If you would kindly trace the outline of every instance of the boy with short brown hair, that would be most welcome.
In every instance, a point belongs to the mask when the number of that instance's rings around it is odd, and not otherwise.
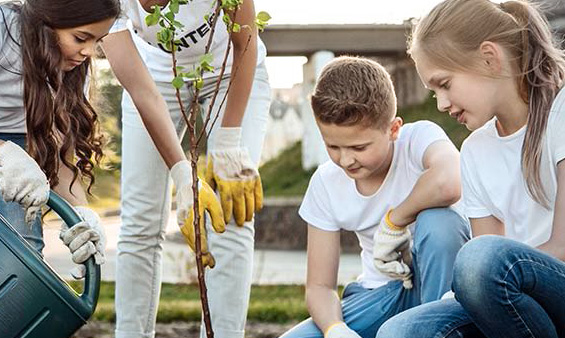
[[[306,301],[311,317],[286,333],[283,337],[373,338],[381,324],[395,314],[422,303],[437,300],[450,289],[453,263],[458,249],[469,239],[468,222],[451,207],[460,197],[459,153],[440,127],[426,120],[404,125],[401,118],[396,116],[396,100],[393,85],[389,75],[381,65],[369,59],[353,57],[339,57],[328,64],[322,71],[311,99],[312,108],[331,160],[321,165],[313,175],[299,212],[308,225],[308,269],[306,291]],[[357,281],[346,285],[341,302],[336,292],[341,229],[355,232],[359,239],[363,272]]]

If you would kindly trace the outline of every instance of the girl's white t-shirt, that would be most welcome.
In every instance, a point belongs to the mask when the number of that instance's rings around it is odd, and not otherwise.
[[[357,280],[366,288],[376,288],[392,280],[376,270],[373,263],[373,235],[378,225],[389,208],[395,207],[403,201],[412,190],[416,182],[424,171],[423,158],[426,150],[432,143],[442,140],[449,140],[444,131],[434,123],[427,121],[419,121],[414,123],[407,124],[402,127],[398,138],[394,143],[394,152],[391,166],[387,175],[379,190],[370,196],[365,196],[359,193],[354,180],[349,177],[339,166],[330,161],[320,165],[313,175],[299,211],[300,216],[311,225],[324,231],[337,231],[341,230],[354,231],[358,237],[361,248],[362,273]]]
[[[20,43],[21,35],[19,21],[19,13],[12,8],[2,5],[0,8],[0,111],[0,132],[5,133],[26,133],[26,118],[23,97],[23,74],[22,57]]]
[[[149,71],[156,82],[169,82],[173,79],[171,54],[164,49],[157,40],[157,32],[162,28],[158,25],[148,27],[145,22],[145,18],[148,14],[137,0],[121,0],[121,6],[122,14],[113,26],[109,33],[119,32],[126,29],[130,29],[136,45]],[[181,43],[176,53],[177,65],[185,67],[185,71],[191,71],[195,65],[199,64],[201,56],[204,55],[206,45],[211,32],[211,24],[214,13],[215,1],[207,0],[192,0],[186,5],[181,5],[175,19],[184,25],[177,36]],[[218,71],[221,67],[229,39],[229,35],[225,24],[220,17],[217,22],[213,40],[211,45],[210,52],[213,56],[212,66]],[[266,56],[266,49],[262,41],[258,38],[257,52],[258,56],[257,64],[262,63]],[[232,61],[232,48],[226,64],[225,74],[230,74]],[[205,78],[216,75],[213,73],[204,73]]]
[[[550,112],[545,134],[542,143],[542,153],[540,171],[541,180],[548,198],[548,209],[533,200],[528,193],[521,165],[521,150],[526,130],[525,126],[510,136],[499,137],[496,127],[496,119],[492,119],[482,127],[471,134],[462,145],[461,154],[461,164],[463,188],[463,204],[466,215],[470,218],[479,218],[493,216],[503,222],[505,227],[505,236],[534,247],[544,243],[550,238],[552,228],[557,188],[557,165],[565,156],[565,90],[562,89],[554,101]]]

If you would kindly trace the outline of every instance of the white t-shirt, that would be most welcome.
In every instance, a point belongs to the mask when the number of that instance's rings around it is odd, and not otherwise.
[[[148,14],[137,0],[121,0],[122,14],[109,32],[113,33],[127,29],[131,30],[134,41],[140,53],[155,81],[162,82],[169,82],[173,79],[172,68],[172,59],[170,53],[160,46],[156,36],[161,27],[157,25],[148,27],[145,22],[145,18]],[[210,34],[215,2],[210,0],[191,0],[188,5],[181,5],[179,12],[176,16],[176,20],[186,25],[177,36],[182,42],[180,49],[176,54],[178,66],[184,66],[186,71],[192,71],[192,66],[199,63],[200,58],[203,54]],[[219,17],[216,27],[210,51],[214,57],[212,65],[218,72],[221,67],[229,37],[225,24]],[[257,64],[262,63],[266,56],[266,48],[258,37],[258,57]],[[226,67],[225,73],[229,74],[231,70],[232,60],[231,48]],[[203,77],[209,77],[215,74],[206,72]],[[204,19],[208,15],[208,20]]]
[[[565,90],[562,89],[552,105],[544,138],[542,142],[542,156],[540,170],[541,179],[549,201],[549,210],[534,201],[528,193],[521,167],[521,152],[526,126],[509,136],[500,137],[496,129],[496,119],[493,119],[470,135],[463,144],[461,151],[461,157],[463,192],[463,203],[466,215],[470,218],[481,218],[493,215],[505,224],[505,236],[535,247],[547,241],[551,234],[557,187],[557,178],[556,171],[557,163],[565,157]]]
[[[25,115],[25,111],[23,99],[23,91],[22,62],[21,49],[19,44],[20,38],[19,15],[15,10],[3,4],[0,8],[0,132],[5,133],[26,133]]]
[[[362,274],[358,279],[364,288],[376,288],[391,280],[377,271],[373,264],[373,234],[388,209],[396,206],[406,199],[424,170],[423,157],[426,150],[432,143],[441,140],[449,140],[444,131],[434,123],[427,121],[421,121],[404,125],[401,129],[400,134],[394,145],[394,152],[391,166],[384,181],[378,191],[370,196],[365,196],[358,192],[354,181],[339,167],[331,161],[321,164],[312,177],[298,214],[307,222],[314,227],[327,231],[337,231],[341,229],[356,232],[361,248]]]

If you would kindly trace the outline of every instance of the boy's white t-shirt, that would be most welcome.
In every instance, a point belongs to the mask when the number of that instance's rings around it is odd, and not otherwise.
[[[173,79],[171,54],[165,51],[159,43],[156,36],[161,27],[157,25],[148,27],[145,22],[145,18],[148,14],[137,0],[120,0],[122,13],[109,32],[113,33],[128,29],[132,32],[133,39],[149,71],[156,82],[169,82]],[[175,19],[185,25],[177,36],[181,41],[180,50],[175,54],[177,58],[177,66],[183,66],[187,72],[193,70],[193,66],[199,64],[199,60],[204,53],[211,30],[211,24],[214,12],[215,1],[207,0],[192,0],[186,5],[181,5]],[[229,38],[225,24],[220,17],[217,22],[210,51],[214,58],[211,64],[218,72],[221,67]],[[266,56],[266,48],[258,37],[257,48],[258,57],[257,64],[262,63]],[[230,51],[224,74],[229,74],[231,70],[232,56]],[[205,73],[204,77],[212,77],[215,73]]]
[[[423,158],[426,149],[433,143],[440,140],[449,140],[444,131],[434,123],[427,121],[419,121],[414,123],[407,124],[402,127],[398,138],[394,144],[394,152],[391,166],[387,175],[379,190],[370,196],[365,196],[359,193],[353,179],[347,176],[344,170],[331,161],[325,163],[318,167],[311,179],[298,214],[310,225],[325,231],[337,231],[341,230],[354,231],[358,237],[361,248],[362,272],[358,280],[364,288],[377,288],[392,279],[376,271],[373,262],[373,235],[378,225],[389,208],[397,206],[409,195],[418,179],[424,171]]]
[[[565,90],[562,89],[554,101],[550,112],[545,135],[542,144],[542,154],[540,170],[540,176],[549,201],[549,210],[545,208],[533,200],[528,193],[521,166],[521,150],[526,130],[525,126],[510,136],[499,137],[496,127],[496,119],[492,119],[482,127],[471,134],[462,145],[461,154],[461,163],[463,190],[463,204],[466,215],[470,218],[481,218],[493,215],[505,224],[505,236],[534,247],[544,243],[549,239],[551,234],[557,187],[557,176],[556,171],[557,163],[565,157],[565,96]]]

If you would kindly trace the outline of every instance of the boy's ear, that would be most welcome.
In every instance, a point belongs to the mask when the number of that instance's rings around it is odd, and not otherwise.
[[[501,57],[504,55],[499,45],[493,42],[489,41],[483,41],[479,47],[479,51],[482,61],[484,67],[495,74],[501,73],[502,68],[502,64]]]
[[[390,127],[390,139],[391,141],[395,141],[398,137],[400,130],[403,124],[403,121],[401,117],[396,116],[393,120]]]

